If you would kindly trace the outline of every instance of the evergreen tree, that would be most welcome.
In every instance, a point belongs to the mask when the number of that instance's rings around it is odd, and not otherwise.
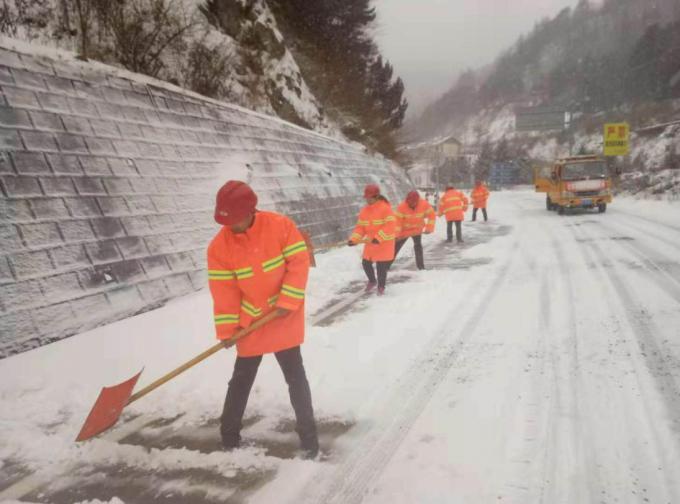
[[[375,8],[371,6],[371,0],[269,0],[276,13],[295,34],[299,42],[296,47],[306,61],[313,61],[312,70],[305,75],[316,95],[327,105],[327,109],[336,110],[340,115],[356,118],[357,124],[345,130],[346,134],[355,139],[367,142],[380,151],[388,155],[395,155],[394,132],[401,127],[408,104],[403,97],[404,87],[402,80],[394,77],[393,67],[381,57],[369,31],[376,18]]]

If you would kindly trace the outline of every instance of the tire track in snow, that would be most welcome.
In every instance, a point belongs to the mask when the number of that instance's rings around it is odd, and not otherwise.
[[[589,417],[583,412],[589,408],[584,402],[584,392],[586,388],[580,365],[580,344],[581,332],[578,326],[578,315],[575,286],[564,249],[563,234],[554,232],[556,225],[565,225],[563,220],[548,223],[547,219],[553,219],[552,214],[542,214],[535,219],[540,229],[536,234],[544,237],[549,243],[549,247],[555,266],[543,258],[538,302],[540,307],[538,325],[543,351],[542,368],[545,378],[541,385],[544,392],[542,398],[549,397],[543,409],[542,424],[543,448],[540,457],[542,462],[538,468],[540,490],[536,500],[542,504],[554,504],[558,502],[594,502],[597,495],[595,484],[601,480],[598,469],[597,456],[589,439],[591,430],[581,422]],[[571,476],[568,480],[570,468],[585,466],[589,466],[585,487],[577,486]],[[535,206],[532,200],[529,205],[521,206],[523,210],[531,210]],[[566,323],[566,329],[560,329],[560,323]],[[556,306],[564,306],[564,310],[555,310]]]
[[[617,208],[613,214],[622,214],[628,217],[632,217],[634,218],[663,228],[670,229],[676,232],[680,232],[680,227],[676,226],[653,219],[645,217],[626,211]]]
[[[557,438],[553,427],[557,416],[557,406],[560,402],[559,394],[560,390],[557,379],[555,355],[553,351],[548,348],[547,339],[552,332],[551,313],[551,302],[552,298],[550,290],[549,274],[548,267],[544,265],[539,292],[539,303],[541,308],[539,314],[539,336],[542,343],[541,347],[543,356],[542,361],[542,374],[546,372],[546,367],[550,374],[549,385],[551,392],[544,420],[545,443],[542,455],[540,500],[541,504],[546,502],[546,482],[555,478],[557,471],[557,457],[550,457],[551,453],[557,453]],[[548,355],[550,360],[550,367],[546,366]]]
[[[630,332],[642,352],[645,368],[659,394],[665,401],[664,405],[673,420],[674,438],[676,453],[680,445],[679,432],[680,395],[676,382],[662,360],[654,360],[653,355],[661,355],[657,343],[656,330],[641,318],[633,316],[639,305],[631,293],[628,284],[619,276],[605,251],[592,240],[579,247],[585,261],[596,265],[597,273],[603,281],[609,280],[629,327]],[[673,467],[673,457],[668,454],[667,446],[661,438],[657,424],[659,419],[651,414],[653,410],[648,395],[643,393],[646,388],[636,359],[629,353],[629,358],[633,367],[641,398],[644,406],[638,409],[644,414],[647,432],[654,442],[654,452],[666,468]],[[680,502],[680,495],[677,483],[667,468],[664,474],[665,492],[670,498],[669,502]],[[605,288],[601,287],[608,306],[612,313],[617,313],[612,299],[606,295]],[[592,233],[582,230],[580,236],[595,237]],[[647,453],[630,461],[646,460]],[[572,227],[572,233],[575,238],[579,238],[579,232]],[[659,373],[660,362],[663,368]],[[644,351],[648,346],[652,350]]]
[[[444,330],[429,343],[427,348],[399,379],[386,400],[378,409],[382,421],[363,432],[355,446],[342,463],[320,482],[314,482],[312,488],[306,488],[298,502],[315,502],[346,504],[360,503],[371,484],[375,482],[385,468],[445,377],[463,350],[463,345],[474,333],[475,327],[483,316],[505,280],[519,248],[519,242],[516,238],[506,259],[482,291],[478,285],[471,284],[462,298],[461,305],[469,304],[470,297],[477,293],[473,310],[460,330],[458,339],[453,340],[452,334]],[[459,320],[463,305],[453,309],[454,317]],[[448,326],[449,318],[442,324]],[[433,353],[432,348],[439,349]]]
[[[546,255],[539,253],[537,262],[535,245],[522,244],[522,257],[528,268],[538,279],[538,288],[536,292],[535,312],[525,312],[524,316],[535,316],[537,332],[533,354],[538,361],[538,365],[533,371],[533,376],[526,378],[527,382],[518,384],[518,392],[522,397],[526,395],[530,398],[525,406],[532,410],[526,412],[528,421],[522,432],[514,435],[515,440],[521,437],[524,441],[524,446],[519,448],[521,455],[517,458],[523,463],[517,468],[512,468],[508,480],[522,482],[521,488],[516,484],[506,485],[514,490],[502,496],[512,502],[533,502],[555,504],[546,498],[547,482],[554,480],[557,473],[557,458],[550,455],[559,452],[558,439],[554,425],[558,417],[557,407],[561,402],[559,384],[557,378],[557,367],[556,355],[552,347],[555,343],[553,337],[553,312],[552,307],[555,297],[551,288],[551,275],[555,267],[548,262]],[[527,226],[533,226],[532,236],[543,233],[550,237],[553,236],[550,230],[545,231],[543,215],[528,219]],[[521,211],[526,211],[528,207],[513,199],[513,205]]]
[[[659,390],[666,399],[670,411],[675,418],[676,427],[680,433],[680,387],[663,360],[653,360],[653,355],[661,355],[661,351],[658,345],[658,331],[649,315],[644,309],[640,309],[641,304],[631,291],[626,281],[622,279],[617,270],[612,263],[611,259],[601,247],[594,242],[589,242],[588,245],[598,257],[605,273],[615,287],[619,298],[625,310],[625,314],[641,345],[650,350],[644,353],[646,361],[652,375],[658,380]]]
[[[551,478],[547,475],[555,473],[556,459],[549,454],[556,452],[556,440],[552,426],[556,417],[556,408],[558,389],[555,372],[554,354],[549,347],[551,345],[552,321],[550,278],[550,267],[545,262],[545,256],[541,256],[541,263],[536,262],[533,249],[524,247],[522,256],[531,272],[537,279],[537,289],[534,288],[535,302],[528,306],[522,316],[535,317],[536,323],[536,331],[529,344],[527,356],[532,370],[517,378],[513,391],[517,391],[518,397],[514,410],[513,417],[519,419],[514,423],[523,427],[516,432],[511,432],[510,443],[516,447],[512,450],[517,454],[510,457],[513,462],[508,469],[506,488],[498,493],[511,502],[545,502],[545,482]]]
[[[550,464],[549,480],[544,480],[547,485],[540,501],[548,504],[562,501],[567,496],[566,502],[592,502],[595,495],[594,482],[600,479],[597,469],[597,457],[592,448],[593,444],[589,438],[591,429],[584,428],[582,422],[588,418],[583,412],[583,378],[580,365],[580,333],[577,322],[578,314],[575,298],[574,282],[570,273],[563,243],[559,241],[552,230],[548,228],[550,237],[551,249],[557,260],[562,284],[566,288],[567,304],[566,314],[567,322],[567,345],[558,355],[554,348],[551,352],[551,359],[555,399],[554,407],[557,414],[551,417],[551,442],[552,450]],[[563,481],[564,474],[559,473],[560,463],[564,464],[565,459],[569,462],[569,454],[573,464],[589,463],[590,469],[584,488]],[[566,356],[566,361],[561,364],[559,355]]]
[[[658,287],[664,291],[677,302],[680,303],[680,280],[653,256],[666,255],[656,251],[637,241],[617,241],[618,245],[629,250],[631,254],[641,261]],[[610,221],[609,226],[620,229],[624,227],[622,224],[612,223]],[[610,228],[601,221],[597,223],[605,229]],[[675,244],[674,246],[680,249],[680,245]],[[680,269],[680,264],[673,264]],[[673,243],[668,240],[664,240],[664,242]],[[671,257],[667,259],[671,262]]]
[[[640,224],[626,221],[627,222],[619,222],[620,220],[618,216],[614,215],[614,222],[610,219],[602,220],[598,222],[603,223],[614,224],[626,228],[630,228],[647,235],[647,236],[676,249],[680,249],[680,242],[671,240],[652,231],[651,231],[646,227]],[[680,229],[676,232],[680,233]]]

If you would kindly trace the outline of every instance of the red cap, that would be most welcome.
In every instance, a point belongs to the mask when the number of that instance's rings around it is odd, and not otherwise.
[[[407,204],[411,206],[415,206],[419,201],[420,200],[420,196],[418,192],[416,191],[412,191],[407,194],[406,199]]]
[[[257,204],[257,196],[247,184],[241,181],[232,180],[224,184],[217,193],[215,211],[214,217],[216,222],[225,226],[229,226],[237,223],[243,220],[250,215],[254,211]]]
[[[364,198],[371,198],[376,197],[380,195],[380,189],[378,185],[374,184],[369,184],[365,186],[364,191]]]

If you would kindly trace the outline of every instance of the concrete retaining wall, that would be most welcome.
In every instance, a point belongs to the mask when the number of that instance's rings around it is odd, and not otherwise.
[[[346,238],[361,204],[361,187],[368,182],[379,182],[394,201],[402,197],[409,185],[402,172],[383,159],[366,155],[362,148],[327,138],[283,121],[206,99],[160,82],[101,65],[22,54],[0,47],[0,358],[157,306],[206,285],[204,251],[218,226],[211,220],[215,189],[230,178],[248,179],[260,197],[260,208],[277,210],[289,215],[321,245]]]

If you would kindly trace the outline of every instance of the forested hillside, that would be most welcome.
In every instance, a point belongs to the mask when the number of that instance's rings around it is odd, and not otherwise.
[[[392,67],[382,59],[370,32],[375,20],[375,12],[370,0],[322,0],[311,2],[300,0],[116,0],[5,0],[0,5],[0,33],[17,40],[35,42],[75,51],[84,59],[94,59],[168,81],[210,97],[224,100],[286,119],[304,127],[362,142],[371,149],[390,155],[394,154],[394,133],[401,125],[407,105],[403,97],[403,84],[393,73]]]
[[[587,0],[581,0],[575,9],[565,9],[553,18],[539,22],[528,35],[520,37],[514,45],[497,59],[490,68],[465,71],[446,94],[426,109],[420,118],[409,126],[409,137],[425,138],[452,132],[468,118],[481,110],[510,104],[527,105],[559,105],[576,114],[589,114],[626,108],[637,110],[631,122],[642,124],[653,115],[658,116],[655,110],[649,111],[640,106],[680,97],[680,3],[676,0],[605,0],[601,6],[595,6]]]

